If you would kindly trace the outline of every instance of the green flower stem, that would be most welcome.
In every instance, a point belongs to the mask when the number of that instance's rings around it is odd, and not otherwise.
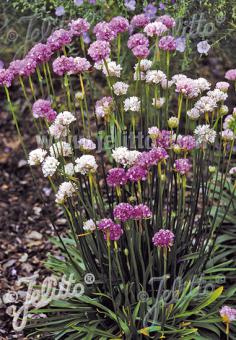
[[[29,83],[32,95],[34,99],[34,101],[36,101],[36,97],[35,93],[34,86],[31,76],[29,76]]]
[[[118,64],[120,64],[120,60],[121,46],[121,35],[122,34],[118,33],[117,40],[117,56]]]
[[[56,99],[56,97],[54,87],[51,73],[49,64],[47,61],[46,65],[46,69],[48,74],[50,85],[52,90],[53,98]]]
[[[134,271],[135,280],[136,286],[138,293],[140,290],[139,281],[139,277],[138,273],[136,257],[134,251],[134,247],[133,238],[131,232],[130,226],[127,223],[126,225],[126,229],[128,245],[131,256],[131,259],[132,267]]]
[[[182,109],[183,98],[183,94],[181,93],[178,97],[178,118],[180,122]]]
[[[41,94],[43,98],[44,96],[44,91],[43,84],[43,80],[42,76],[40,72],[40,70],[37,66],[36,71],[39,83]]]
[[[43,64],[43,71],[46,82],[47,89],[48,95],[49,97],[51,93],[48,79],[47,72],[45,64]]]
[[[91,129],[90,120],[88,108],[86,94],[84,86],[84,83],[82,74],[79,75],[80,81],[81,89],[83,96],[84,103],[87,117],[88,127],[88,131],[91,137]]]
[[[72,112],[72,108],[71,99],[70,92],[69,79],[66,73],[64,76],[64,84],[66,91],[67,98],[68,108],[70,112]]]

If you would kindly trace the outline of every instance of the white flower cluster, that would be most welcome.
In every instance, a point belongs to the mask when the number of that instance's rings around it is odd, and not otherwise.
[[[225,131],[220,132],[220,134],[222,138],[225,142],[229,142],[234,140],[235,138],[235,136],[232,130],[228,129],[223,130]]]
[[[96,228],[96,226],[93,220],[92,219],[88,219],[90,220],[85,221],[83,225],[83,229],[86,231],[94,231]]]
[[[200,114],[204,114],[206,112],[213,112],[214,110],[217,106],[216,101],[212,98],[208,96],[202,96],[195,104],[195,109],[197,109],[198,110]]]
[[[119,147],[113,150],[112,151],[112,156],[116,162],[116,163],[120,164],[124,166],[130,166],[134,165],[137,160],[137,159],[140,154],[140,152],[135,150],[129,150],[125,147]]]
[[[148,135],[152,138],[156,138],[154,139],[158,138],[159,134],[160,136],[160,132],[159,128],[158,128],[154,126],[152,128],[151,126],[148,130]]]
[[[215,89],[212,91],[207,92],[208,97],[212,98],[212,101],[213,99],[216,103],[218,102],[222,102],[226,100],[228,96],[227,93],[224,92],[219,89]]]
[[[28,164],[32,166],[41,164],[44,160],[46,156],[47,152],[47,151],[40,148],[36,149],[30,152],[29,155]]]
[[[166,76],[163,71],[157,70],[149,70],[148,72],[147,70],[146,77],[146,83],[158,84],[162,82],[164,80],[166,80]]]
[[[95,157],[91,155],[84,155],[75,160],[76,165],[75,166],[75,172],[80,173],[83,175],[85,175],[91,173],[95,173],[98,167]]]
[[[187,111],[187,113],[188,117],[192,120],[196,120],[200,117],[200,113],[198,109],[194,107],[195,108],[190,109],[192,110]]]
[[[124,110],[127,111],[138,112],[140,109],[140,104],[141,106],[139,98],[135,96],[134,96],[126,99],[125,98],[124,105]]]
[[[75,172],[74,168],[74,164],[72,163],[67,163],[66,165],[65,163],[64,170],[65,170],[65,174],[69,176],[73,176]]]
[[[68,136],[67,135],[68,131],[68,127],[72,122],[76,120],[75,116],[70,112],[69,111],[65,111],[58,114],[53,124],[49,127],[49,131],[50,135],[58,139],[62,137]]]
[[[61,204],[68,198],[73,196],[73,195],[76,191],[76,189],[74,185],[70,182],[63,182],[59,187],[58,191],[56,195],[56,203]]]
[[[59,164],[58,160],[54,157],[48,156],[48,158],[47,156],[42,164],[42,170],[44,177],[53,176],[55,173],[59,165]]]
[[[96,145],[92,140],[85,138],[81,138],[78,142],[79,148],[83,151],[91,151],[96,149]]]
[[[145,26],[144,31],[147,35],[147,36],[151,37],[156,36],[162,36],[168,29],[162,22],[158,22],[157,21],[150,23]]]
[[[136,72],[138,68],[139,64],[140,66],[140,70],[141,72],[145,72],[149,70],[150,69],[152,65],[152,61],[147,59],[141,59],[140,64],[138,63],[136,63],[134,67],[135,71]]]
[[[115,61],[111,61],[111,59],[106,59],[106,65],[104,62],[100,63],[95,63],[94,66],[97,69],[102,71],[105,75],[106,76],[118,77],[119,78],[121,74],[122,68],[120,64],[116,64],[116,62]]]
[[[117,83],[113,84],[113,89],[114,93],[118,96],[125,95],[127,93],[129,86],[129,85],[123,82],[115,82]]]
[[[49,152],[50,150],[50,155],[56,158],[61,157],[59,156],[67,157],[71,155],[72,155],[72,149],[70,144],[66,142],[62,141],[55,143],[50,147]]]
[[[163,97],[159,98],[153,98],[152,103],[152,104],[155,108],[160,109],[165,103],[165,98]]]
[[[208,125],[198,125],[194,131],[194,134],[196,138],[197,144],[200,145],[208,144],[208,143],[212,144],[215,142],[216,136],[216,131],[213,129]]]

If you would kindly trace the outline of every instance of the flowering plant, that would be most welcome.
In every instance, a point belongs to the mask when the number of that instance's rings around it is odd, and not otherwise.
[[[28,154],[28,162],[31,167],[40,166],[44,177],[48,178],[55,193],[55,202],[63,209],[68,222],[68,237],[64,239],[58,234],[60,245],[67,261],[51,260],[48,265],[57,272],[73,271],[80,281],[87,271],[95,276],[94,285],[87,288],[86,295],[68,303],[55,301],[45,313],[59,312],[62,305],[69,312],[68,320],[48,317],[48,323],[43,320],[33,323],[34,327],[49,332],[57,337],[106,339],[113,338],[135,339],[144,336],[193,339],[201,339],[208,333],[220,332],[220,319],[214,307],[215,300],[222,295],[223,287],[218,287],[211,293],[205,291],[199,296],[200,284],[191,291],[191,286],[194,276],[199,277],[203,274],[213,280],[215,267],[209,268],[209,261],[217,255],[215,248],[220,230],[235,194],[235,169],[232,158],[236,129],[236,108],[231,113],[225,104],[228,88],[236,79],[236,70],[227,71],[226,77],[229,82],[222,82],[212,85],[204,78],[193,79],[181,74],[171,74],[177,47],[176,38],[172,33],[175,23],[174,19],[166,15],[158,17],[154,22],[144,14],[133,16],[131,22],[122,17],[115,17],[111,21],[98,23],[93,29],[85,19],[72,20],[68,27],[54,31],[45,44],[38,44],[32,48],[24,59],[13,61],[7,69],[0,70],[0,83],[3,87],[26,152],[17,117],[12,104],[9,89],[14,80],[18,79],[28,102],[32,111],[35,127],[40,135],[47,133],[51,142],[49,146],[45,143]],[[230,176],[233,187],[228,205],[224,207],[221,197],[225,184]],[[97,39],[86,48],[82,35],[91,29]],[[68,55],[67,47],[74,40],[80,43],[79,55]],[[174,293],[171,300],[159,295],[162,290],[166,293],[172,289]],[[104,91],[98,91],[97,76],[104,85]],[[203,323],[208,314],[208,323],[216,323],[209,328]],[[232,318],[224,318],[228,331]],[[126,54],[130,56],[131,66],[126,65]],[[29,83],[30,95],[25,88],[26,78]],[[176,288],[177,279],[183,280],[181,286]],[[122,48],[121,40],[126,42],[127,48]],[[217,214],[221,208],[223,215]]]

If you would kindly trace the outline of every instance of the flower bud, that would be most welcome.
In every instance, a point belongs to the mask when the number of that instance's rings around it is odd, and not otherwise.
[[[168,120],[168,126],[172,129],[177,128],[179,124],[179,119],[176,117],[170,117]]]
[[[223,105],[221,106],[219,111],[221,116],[223,116],[227,114],[229,110],[227,106],[225,105]]]
[[[126,256],[130,255],[129,254],[129,251],[126,247],[124,250],[125,257]]]
[[[174,144],[172,147],[174,152],[177,154],[180,154],[181,150],[181,148],[178,144]]]
[[[216,171],[216,167],[214,166],[209,166],[208,169],[211,174],[215,173]]]
[[[76,101],[80,101],[84,99],[84,95],[81,91],[77,91],[79,92],[76,92],[75,97]]]

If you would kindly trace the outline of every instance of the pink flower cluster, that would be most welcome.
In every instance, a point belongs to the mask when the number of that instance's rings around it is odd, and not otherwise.
[[[102,231],[104,235],[104,239],[107,240],[109,237],[109,240],[114,241],[115,241],[119,240],[123,233],[123,229],[121,228],[120,224],[116,224],[112,219],[102,219],[97,223],[98,229]]]
[[[169,247],[173,246],[175,236],[174,236],[173,232],[167,229],[161,229],[156,233],[155,233],[152,239],[154,246],[159,247]]]
[[[196,141],[194,137],[190,135],[183,136],[179,135],[177,139],[177,142],[181,149],[186,152],[186,151],[190,151],[196,148]]]
[[[159,162],[164,160],[168,158],[169,157],[165,149],[161,147],[156,147],[147,152],[144,152],[140,154],[136,163],[139,166],[145,169],[149,169],[152,166],[154,166],[158,164]]]
[[[145,58],[148,56],[149,52],[148,45],[149,47],[149,41],[147,37],[145,37],[145,35],[141,33],[137,33],[129,37],[127,45],[129,49],[131,49],[134,55],[138,58]]]
[[[91,66],[91,65],[87,59],[85,58],[75,57],[77,58],[62,56],[54,60],[53,65],[53,71],[57,74],[61,76],[67,73],[70,74],[78,74],[83,72],[88,71]]]
[[[64,46],[70,43],[71,43],[73,35],[72,32],[64,29],[60,29],[55,31],[51,34],[51,35],[47,40],[47,44],[50,48],[52,52],[58,51],[60,49]]]
[[[0,86],[3,86],[10,87],[12,83],[14,76],[12,72],[8,69],[3,69],[5,68],[1,69],[0,70]]]
[[[109,171],[107,177],[107,184],[111,187],[115,187],[125,185],[128,181],[135,182],[141,181],[145,181],[148,173],[146,169],[138,165],[134,165],[126,171],[122,168],[114,168],[110,170]]]
[[[163,23],[166,27],[170,29],[174,27],[175,27],[176,23],[174,19],[174,18],[171,17],[167,15],[164,15],[159,17],[155,20],[158,22],[159,22]]]
[[[129,220],[134,220],[147,219],[152,217],[152,214],[147,205],[141,204],[134,206],[128,203],[120,203],[113,209],[114,218],[119,220],[123,222],[125,222]]]
[[[170,36],[164,36],[160,39],[159,44],[159,48],[165,51],[175,51],[176,49],[176,41],[174,37],[169,35]]]
[[[181,175],[185,175],[189,172],[191,168],[191,164],[189,160],[190,159],[181,158],[183,159],[177,159],[174,163],[174,167],[176,171],[177,172],[181,174]]]
[[[170,147],[172,143],[172,139],[173,135],[171,131],[165,130],[160,130],[156,140],[156,145],[163,148],[168,148]]]
[[[136,15],[132,18],[131,23],[130,23],[133,28],[142,28],[146,26],[150,21],[150,19],[144,14],[138,14],[140,15]]]
[[[111,50],[110,51],[110,46],[108,42],[103,40],[99,40],[101,41],[96,41],[91,44],[88,50],[88,51],[89,56],[94,60],[92,61],[98,62],[108,58],[110,54]]]
[[[228,306],[224,306],[220,309],[220,313],[219,311],[221,317],[222,317],[224,322],[229,323],[236,320],[236,309],[234,308],[232,308]]]
[[[227,71],[225,75],[225,78],[228,80],[232,81],[236,81],[236,69],[231,69]]]
[[[109,23],[108,23],[104,21],[102,22],[100,22],[94,27],[93,32],[96,36],[96,39],[99,40],[110,42],[116,37],[116,34],[112,29]]]
[[[97,117],[103,117],[101,118],[108,116],[112,109],[112,106],[113,102],[112,97],[104,97],[97,101],[96,100],[95,109],[95,113]]]
[[[78,18],[77,20],[73,20],[69,23],[69,27],[72,34],[72,35],[77,36],[79,36],[88,31],[90,27],[90,25],[86,20],[82,18]]]
[[[117,34],[122,33],[129,30],[129,24],[128,20],[121,16],[117,16],[112,19],[109,24],[110,28]]]
[[[53,122],[55,119],[57,114],[56,111],[53,110],[51,106],[51,102],[48,100],[39,99],[34,103],[32,108],[33,116],[36,118],[43,117],[41,118],[46,118],[49,122]]]

